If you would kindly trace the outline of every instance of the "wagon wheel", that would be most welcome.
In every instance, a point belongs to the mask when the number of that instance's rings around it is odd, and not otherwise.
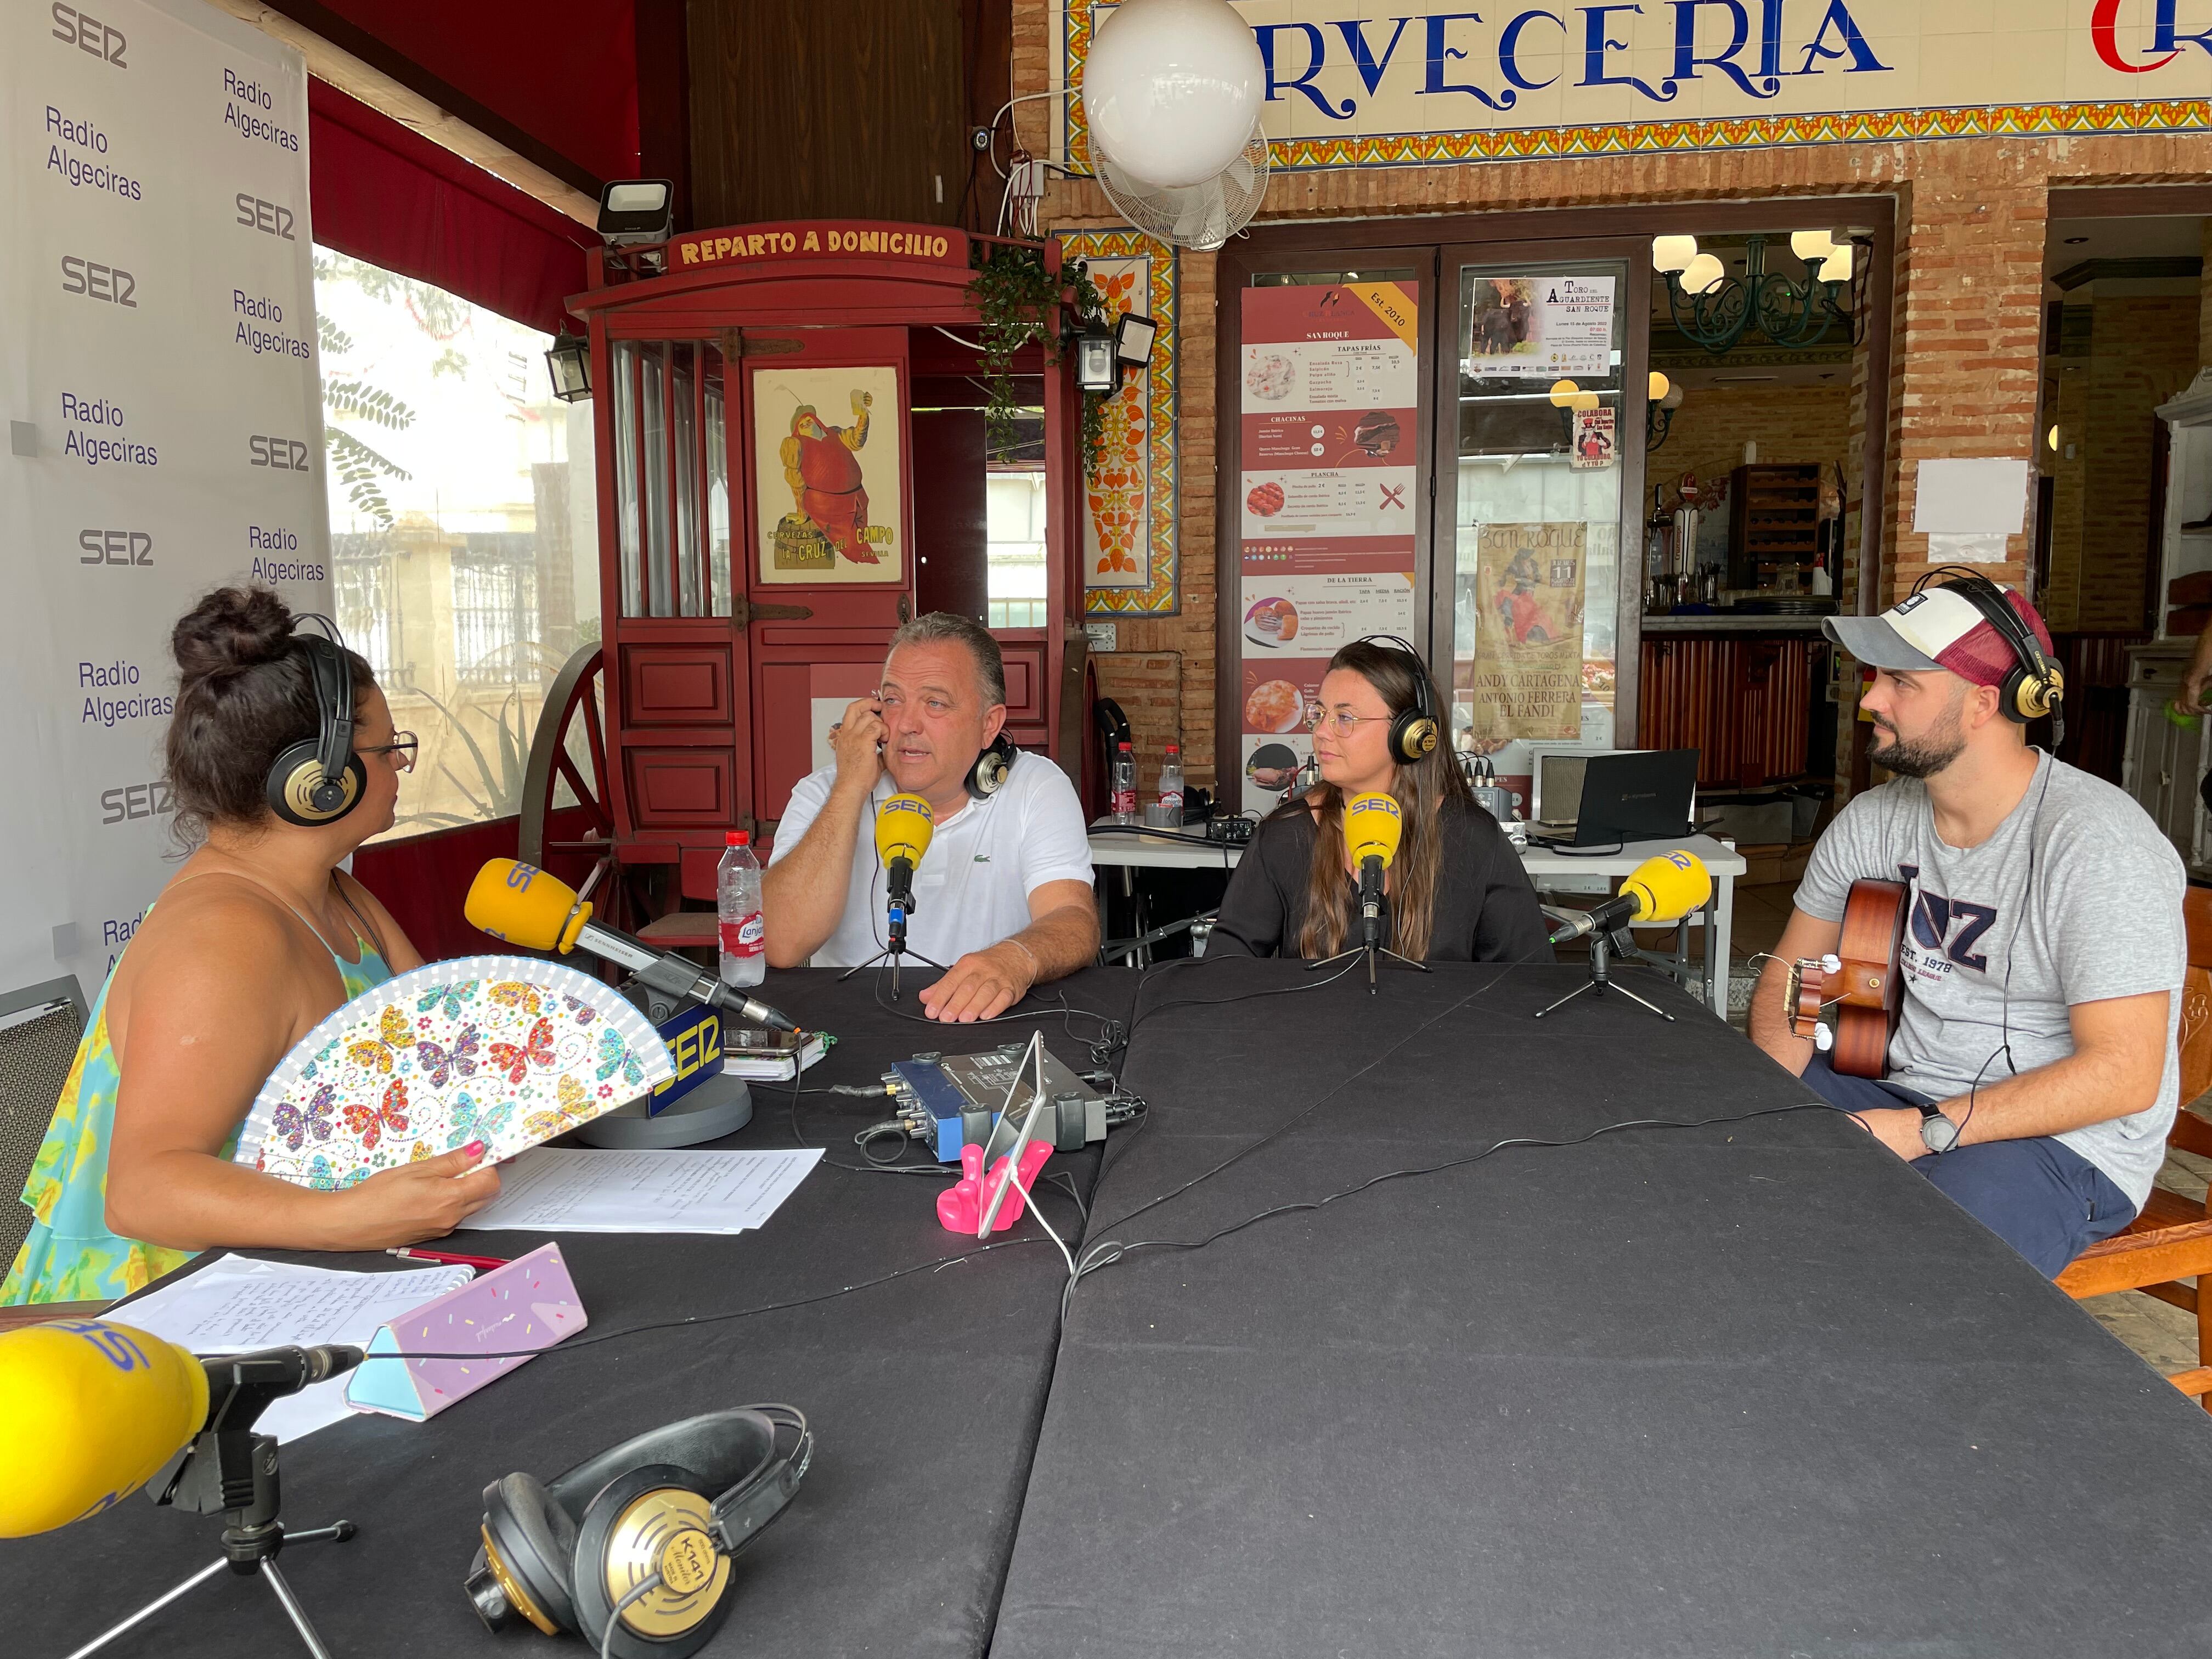
[[[617,898],[610,878],[616,827],[608,802],[609,762],[602,710],[604,695],[603,651],[597,644],[580,648],[566,663],[549,690],[537,724],[526,765],[520,807],[519,858],[580,887],[598,871],[599,878],[593,894],[603,911]],[[556,804],[556,786],[565,781],[574,804]],[[556,815],[566,815],[556,832]]]

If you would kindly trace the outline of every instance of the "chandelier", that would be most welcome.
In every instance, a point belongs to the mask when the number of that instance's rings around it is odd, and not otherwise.
[[[1798,350],[1820,343],[1837,322],[1854,341],[1864,272],[1853,243],[1824,229],[1791,233],[1790,249],[1806,270],[1802,278],[1765,269],[1766,235],[1747,238],[1744,273],[1732,276],[1717,256],[1698,251],[1694,235],[1657,236],[1652,245],[1653,268],[1665,277],[1670,312],[1680,332],[1715,356],[1727,354],[1754,327],[1775,346]]]

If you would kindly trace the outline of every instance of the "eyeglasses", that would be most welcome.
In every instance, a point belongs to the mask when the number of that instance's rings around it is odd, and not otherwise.
[[[362,748],[356,752],[363,756],[397,756],[398,769],[404,772],[412,772],[419,744],[416,735],[410,732],[397,732],[392,744]]]
[[[1332,713],[1322,709],[1316,717],[1316,730],[1327,726],[1343,737],[1354,734],[1358,726],[1364,723],[1387,723],[1395,717],[1389,714],[1375,715],[1360,715],[1340,710]]]

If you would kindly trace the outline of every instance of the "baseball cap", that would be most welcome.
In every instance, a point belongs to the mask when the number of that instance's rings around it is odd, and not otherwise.
[[[1975,684],[1997,686],[2020,662],[2016,650],[1969,599],[1952,587],[1932,586],[1911,594],[1885,612],[1875,617],[1831,617],[1824,619],[1824,631],[1861,664],[1875,668],[1907,672],[1948,671]],[[2051,636],[2041,617],[2023,594],[2007,588],[2006,597],[2047,656],[2056,656]]]

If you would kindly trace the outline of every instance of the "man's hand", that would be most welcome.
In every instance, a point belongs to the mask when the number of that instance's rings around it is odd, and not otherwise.
[[[958,957],[941,979],[921,991],[919,997],[930,1017],[939,1021],[965,1023],[994,1018],[1023,998],[1035,981],[1037,969],[1034,959],[1021,947],[1009,941]]]
[[[1896,1109],[1872,1109],[1850,1114],[1881,1144],[1908,1163],[1929,1155],[1929,1151],[1922,1136],[1923,1114],[1917,1109],[1907,1107]]]
[[[874,697],[864,697],[849,703],[841,720],[831,727],[830,735],[835,756],[836,774],[835,787],[864,794],[872,790],[884,770],[880,750],[888,732]]]
[[[2210,712],[2203,700],[2203,692],[2208,678],[2212,678],[2212,675],[2197,670],[2192,666],[2191,671],[2184,677],[2176,702],[2177,708],[2184,714],[2200,714]]]

